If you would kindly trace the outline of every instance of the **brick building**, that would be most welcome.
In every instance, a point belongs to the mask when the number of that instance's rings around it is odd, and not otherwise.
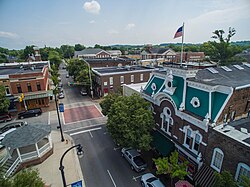
[[[10,99],[11,103],[10,107],[10,111],[20,111],[25,110],[25,104],[28,109],[40,107],[45,107],[49,106],[50,96],[52,96],[52,90],[50,90],[49,81],[49,61],[42,61],[40,62],[26,62],[16,63],[2,64],[0,67],[1,76],[0,74],[0,84],[5,86],[6,90],[6,96]],[[23,101],[19,103],[19,98],[23,94],[24,96]]]
[[[205,58],[205,56],[204,52],[183,52],[183,59],[182,57],[183,62],[203,62]],[[178,62],[179,63],[181,58],[181,54],[182,53],[178,52],[177,51],[176,56],[175,62]]]
[[[94,86],[93,85],[94,91],[96,95],[101,97],[106,95],[110,92],[116,92],[121,89],[122,84],[128,84],[144,82],[148,81],[150,75],[154,68],[150,68],[141,66],[130,66],[120,67],[116,66],[116,67],[97,68],[93,68],[92,70],[95,75]]]
[[[225,67],[212,67],[200,70],[189,68],[166,67],[166,68],[158,71],[154,71],[143,91],[142,96],[152,104],[152,109],[156,123],[154,136],[153,137],[154,146],[161,155],[166,156],[171,152],[173,146],[179,153],[179,161],[186,160],[189,162],[188,169],[189,177],[192,179],[196,178],[197,180],[201,179],[207,182],[202,186],[207,186],[211,185],[213,181],[208,179],[209,177],[208,172],[199,173],[210,162],[208,154],[212,154],[207,147],[216,145],[216,141],[212,144],[213,136],[210,136],[210,132],[216,127],[228,121],[241,118],[246,117],[250,109],[250,97],[249,93],[250,77],[250,64],[240,65]],[[230,164],[231,160],[223,160],[225,166]],[[160,137],[165,141],[158,142],[154,141]],[[214,168],[208,168],[213,172]],[[247,163],[242,161],[245,165]]]
[[[105,67],[122,66],[133,65],[134,61],[133,59],[129,58],[111,58],[101,59],[95,58],[97,59],[85,59],[85,61],[87,61],[92,68],[99,67]]]

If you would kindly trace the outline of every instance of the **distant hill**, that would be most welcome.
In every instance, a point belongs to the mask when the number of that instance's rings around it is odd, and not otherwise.
[[[232,42],[232,44],[242,46],[250,46],[250,41],[235,41],[237,42]]]

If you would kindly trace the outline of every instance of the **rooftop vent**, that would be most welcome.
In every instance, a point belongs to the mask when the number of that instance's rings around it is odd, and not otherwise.
[[[226,66],[221,66],[221,68],[228,72],[232,71],[232,69],[231,69]]]
[[[240,70],[241,70],[245,69],[239,65],[233,65],[234,67]]]
[[[240,131],[245,134],[248,134],[248,132],[246,128],[240,128]]]
[[[207,70],[214,74],[219,72],[215,69],[211,67],[209,68],[207,68]]]

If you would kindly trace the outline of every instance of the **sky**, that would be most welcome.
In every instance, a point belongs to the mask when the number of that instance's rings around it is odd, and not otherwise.
[[[226,34],[230,26],[236,29],[236,35],[232,37],[232,41],[239,41],[250,40],[250,0],[0,0],[0,47],[4,47],[10,49],[21,49],[28,45],[59,47],[64,44],[73,45],[77,43],[90,47],[96,44],[103,45],[126,44],[136,45],[170,43],[181,43],[181,38],[172,39],[178,28],[184,23],[184,43],[202,43],[211,40],[212,32],[218,29],[223,29]]]

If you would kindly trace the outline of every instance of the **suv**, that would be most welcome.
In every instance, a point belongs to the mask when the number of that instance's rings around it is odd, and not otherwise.
[[[36,116],[37,118],[37,116],[42,114],[42,110],[39,108],[35,109],[32,109],[22,112],[18,114],[18,119],[23,119],[24,118]]]
[[[3,122],[11,121],[12,119],[10,114],[6,113],[2,114],[0,114],[0,123]]]
[[[123,157],[125,157],[127,161],[128,161],[130,165],[132,170],[134,170],[138,172],[145,170],[147,166],[146,162],[143,160],[139,152],[134,149],[130,148],[123,148],[121,151]]]

